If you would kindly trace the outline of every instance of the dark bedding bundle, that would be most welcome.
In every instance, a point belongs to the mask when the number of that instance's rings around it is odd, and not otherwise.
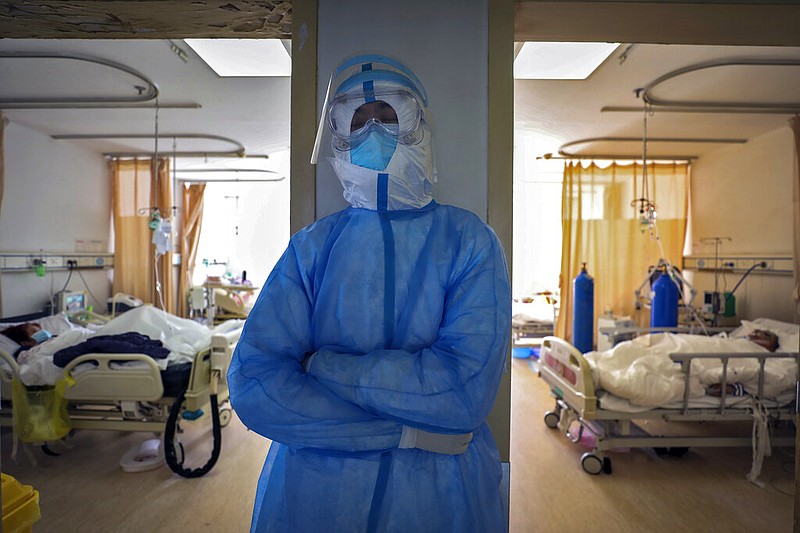
[[[155,359],[166,359],[171,351],[162,345],[161,341],[152,339],[142,334],[134,332],[129,332],[120,334],[96,336],[78,344],[58,351],[53,356],[54,365],[64,368],[71,360],[88,353],[139,353],[149,355]]]

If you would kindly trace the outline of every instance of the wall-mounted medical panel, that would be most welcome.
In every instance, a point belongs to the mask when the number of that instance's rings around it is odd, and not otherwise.
[[[44,267],[44,271],[51,270],[86,269],[108,269],[114,267],[114,254],[107,252],[90,253],[86,252],[45,252],[0,252],[0,269],[3,273],[12,272],[36,272]]]
[[[793,259],[791,255],[759,256],[738,256],[726,255],[717,257],[711,256],[692,255],[683,257],[683,269],[689,271],[727,272],[738,273],[744,273],[752,269],[751,275],[761,274],[793,275]]]

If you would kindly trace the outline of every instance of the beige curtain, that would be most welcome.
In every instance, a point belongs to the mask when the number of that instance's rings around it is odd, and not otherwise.
[[[657,221],[654,232],[641,225],[639,208],[630,204],[642,195],[642,164],[625,165],[615,164],[603,169],[593,162],[585,168],[578,162],[565,165],[562,202],[562,221],[563,237],[561,270],[559,282],[561,304],[556,326],[556,335],[571,341],[573,312],[572,283],[585,261],[589,273],[594,279],[594,297],[595,337],[597,318],[605,313],[636,318],[641,326],[649,325],[649,311],[635,312],[635,291],[647,276],[648,266],[656,264],[661,257],[680,268],[685,237],[688,200],[689,164],[647,164],[647,175],[650,201],[656,205]]]
[[[179,316],[188,316],[187,300],[189,292],[192,286],[192,277],[195,266],[203,215],[204,195],[206,184],[199,184],[185,185],[182,189],[183,196],[182,209],[181,261],[179,283],[179,289],[178,312]]]
[[[113,290],[115,294],[121,292],[133,295],[147,303],[151,303],[161,307],[162,298],[157,294],[156,285],[155,248],[152,242],[152,231],[148,225],[152,208],[158,205],[163,216],[170,216],[172,203],[171,183],[169,179],[169,162],[166,158],[159,161],[157,180],[154,176],[152,160],[112,160],[109,165],[112,182],[112,205],[114,216],[115,248],[115,258]],[[158,264],[158,277],[163,297],[163,307],[167,312],[175,313],[175,305],[172,258],[172,252],[160,256]]]
[[[793,250],[794,284],[793,297],[795,301],[796,309],[796,321],[800,324],[800,115],[796,115],[790,119],[791,127],[794,133],[795,143],[795,152],[796,162],[794,170],[793,185],[793,235],[794,239]]]

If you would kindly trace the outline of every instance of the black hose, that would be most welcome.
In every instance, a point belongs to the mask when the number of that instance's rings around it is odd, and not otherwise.
[[[738,288],[745,279],[754,269],[759,267],[763,268],[767,268],[767,263],[763,261],[762,262],[755,264],[748,269],[739,281],[735,286],[731,292],[732,296]]]
[[[164,449],[166,462],[172,471],[186,478],[194,478],[203,476],[213,468],[219,457],[221,449],[221,425],[219,415],[217,394],[210,395],[213,439],[213,447],[210,459],[204,466],[194,469],[183,468],[185,453],[179,462],[176,454],[174,443],[177,427],[177,421],[181,413],[186,394],[182,391],[170,410],[166,425],[164,441]]]

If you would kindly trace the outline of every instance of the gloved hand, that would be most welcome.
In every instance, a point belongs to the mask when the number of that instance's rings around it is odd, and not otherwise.
[[[435,453],[451,455],[459,455],[464,453],[467,449],[473,437],[473,433],[459,434],[444,434],[429,432],[419,429],[404,426],[401,437],[399,448],[416,448]]]

